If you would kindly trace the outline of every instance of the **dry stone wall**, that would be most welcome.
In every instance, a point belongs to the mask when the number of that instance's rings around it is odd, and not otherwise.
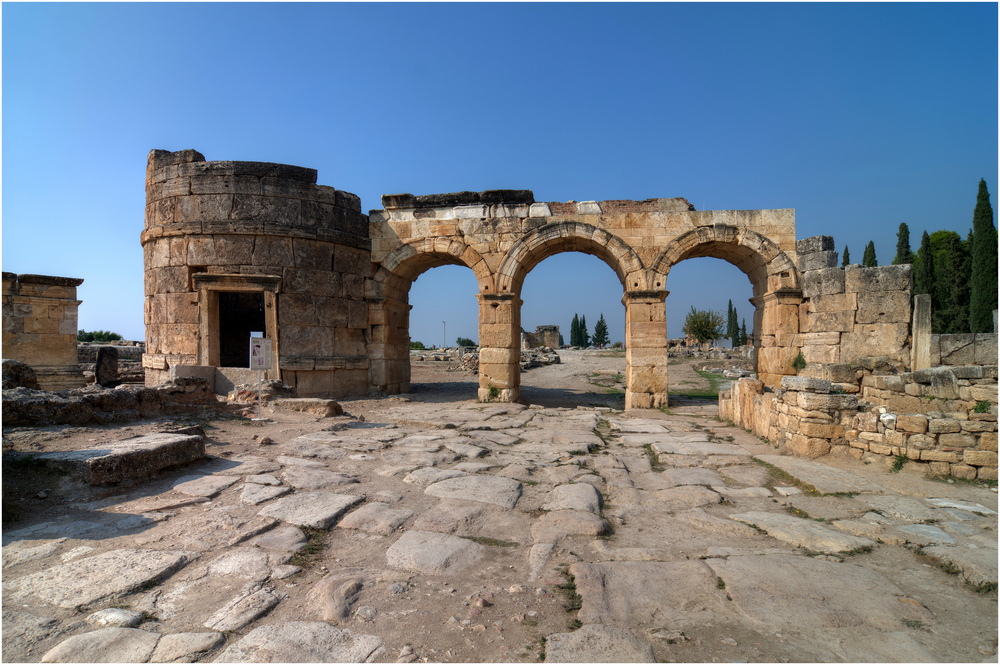
[[[81,301],[77,299],[76,289],[85,280],[74,278],[39,275],[19,275],[3,271],[2,279],[3,358],[17,360],[31,366],[35,371],[39,385],[43,390],[56,391],[84,386],[83,374],[77,364],[78,309]]]

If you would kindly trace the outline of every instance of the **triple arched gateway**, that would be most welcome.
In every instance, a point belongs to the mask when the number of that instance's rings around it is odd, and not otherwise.
[[[261,332],[272,341],[272,375],[295,387],[300,395],[354,396],[372,391],[396,393],[409,391],[409,289],[416,277],[432,267],[451,264],[469,267],[477,279],[479,305],[480,399],[517,400],[520,395],[520,292],[526,276],[543,258],[574,250],[599,257],[614,270],[622,285],[626,317],[626,408],[654,408],[667,403],[668,387],[665,304],[671,267],[687,258],[709,256],[726,260],[741,269],[753,284],[754,334],[759,375],[766,384],[776,385],[800,350],[799,308],[803,301],[797,264],[794,210],[697,211],[682,197],[633,201],[536,202],[530,190],[501,190],[424,196],[384,195],[383,208],[364,215],[356,195],[316,184],[316,171],[292,166],[246,162],[208,162],[194,150],[175,152],[153,151],[148,158],[146,224],[142,236],[145,270],[147,351],[144,362],[150,384],[181,373],[215,373],[218,391],[245,378],[242,367],[226,367],[244,355],[242,345],[251,332]]]

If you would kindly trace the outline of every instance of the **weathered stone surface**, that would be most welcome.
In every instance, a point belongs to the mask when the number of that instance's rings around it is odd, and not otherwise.
[[[318,490],[358,483],[357,479],[345,474],[327,471],[322,469],[296,466],[286,469],[282,475],[282,479],[289,485],[298,489]]]
[[[928,503],[941,508],[951,508],[969,512],[974,514],[985,515],[996,515],[997,512],[980,504],[965,501],[937,498],[931,498],[926,500]]]
[[[247,544],[265,549],[283,552],[296,552],[306,545],[307,541],[306,537],[298,527],[291,525],[282,525],[250,540]]]
[[[550,512],[536,520],[531,527],[531,534],[536,543],[554,544],[567,537],[579,535],[588,536],[600,536],[609,532],[610,528],[607,522],[601,517],[590,512],[574,510],[559,510],[554,512]]]
[[[42,662],[67,662],[106,663],[110,662],[131,663],[140,663],[148,661],[160,639],[160,634],[130,628],[107,628],[71,637],[47,652],[42,658]]]
[[[177,552],[129,549],[119,549],[52,567],[25,577],[4,581],[4,587],[12,599],[39,599],[60,607],[69,608],[91,604],[104,599],[133,591],[149,582],[165,578],[199,555],[195,552]]]
[[[371,533],[390,534],[400,527],[405,521],[413,515],[413,511],[402,509],[392,509],[384,503],[376,502],[371,502],[354,511],[343,518],[337,527],[352,529],[358,529]]]
[[[4,608],[2,616],[3,637],[2,644],[3,662],[17,662],[26,660],[25,654],[29,653],[38,642],[57,636],[66,631],[67,627],[56,619],[47,617],[39,617],[27,612]]]
[[[174,483],[173,489],[186,495],[191,496],[210,498],[215,496],[225,489],[236,483],[239,479],[235,477],[207,475],[203,476],[183,476]]]
[[[301,412],[307,413],[321,417],[331,417],[343,414],[343,409],[337,401],[331,399],[315,398],[283,398],[272,401],[272,406],[277,409]]]
[[[7,358],[2,360],[2,389],[5,390],[20,387],[26,388],[32,390],[40,390],[35,370],[30,365],[10,358]]]
[[[832,629],[865,626],[888,632],[898,630],[904,619],[919,621],[927,625],[935,621],[930,613],[917,602],[899,602],[906,598],[904,593],[879,573],[848,563],[838,564],[809,557],[781,554],[769,554],[761,556],[732,556],[727,559],[709,559],[705,562],[723,580],[737,610],[746,617],[770,630],[806,630],[819,636]],[[880,650],[876,653],[879,660],[893,660],[892,656]]]
[[[362,568],[348,568],[334,571],[330,573],[312,587],[307,596],[307,600],[317,615],[324,621],[337,623],[347,619],[351,608],[356,601],[364,583],[363,572]]]
[[[955,540],[941,529],[933,525],[921,524],[898,526],[898,531],[904,533],[909,542],[919,545],[936,545],[940,544],[949,545],[955,544]]]
[[[388,565],[394,568],[404,569],[431,575],[440,575],[462,571],[473,565],[482,558],[484,547],[469,540],[445,534],[420,531],[408,531],[386,551]]]
[[[720,486],[724,486],[725,484],[716,472],[708,469],[694,468],[672,468],[663,471],[661,475],[669,484],[668,486],[689,485]]]
[[[947,545],[937,545],[924,548],[923,552],[934,559],[958,569],[962,577],[972,585],[984,587],[991,585],[995,588],[998,582],[997,563],[997,550],[993,548],[989,549],[979,548],[959,547]]]
[[[299,493],[282,498],[264,507],[258,514],[264,516],[272,517],[296,525],[317,528],[328,528],[349,508],[363,501],[362,497],[347,495],[340,495],[323,492],[312,492],[308,493]]]
[[[253,505],[258,505],[270,500],[287,494],[293,490],[290,487],[263,485],[252,483],[246,483],[243,487],[240,498],[241,502]]]
[[[222,646],[226,641],[225,636],[218,632],[190,633],[164,634],[158,642],[149,662],[156,663],[186,663],[195,662],[207,652]]]
[[[773,455],[756,455],[756,459],[785,471],[799,480],[813,486],[818,491],[824,494],[854,492],[883,493],[883,488],[857,475],[812,461],[787,456]]]
[[[449,479],[434,483],[425,489],[425,493],[439,498],[460,499],[494,504],[512,510],[523,492],[521,483],[511,479],[493,476],[463,476]]]
[[[879,513],[885,516],[908,522],[922,522],[936,520],[941,518],[940,512],[934,510],[918,499],[889,495],[883,496],[867,496],[860,498],[863,502]]]
[[[252,593],[246,594],[233,599],[205,621],[204,625],[208,628],[221,632],[233,631],[241,629],[269,611],[280,602],[282,595],[270,589],[261,589]]]
[[[292,621],[258,627],[221,653],[214,661],[222,663],[233,662],[257,663],[264,662],[284,663],[305,662],[327,663],[346,662],[356,663],[371,662],[383,651],[382,640],[373,636],[355,634],[348,630],[342,630],[323,622]]]
[[[650,644],[636,637],[629,631],[618,627],[598,624],[584,626],[573,632],[548,635],[546,642],[546,662],[572,663],[577,662],[618,663],[656,662]]]
[[[657,491],[655,495],[662,508],[669,511],[683,510],[721,502],[722,498],[720,494],[700,485],[685,485]]]
[[[555,488],[550,492],[547,501],[541,508],[548,511],[563,510],[576,510],[599,514],[603,505],[603,500],[599,491],[592,485],[585,483],[574,483],[576,484],[561,485]]]
[[[103,627],[136,627],[142,622],[143,618],[141,613],[121,608],[109,608],[97,611],[86,618],[86,622]]]
[[[103,485],[133,482],[145,479],[164,468],[197,460],[206,456],[203,437],[195,435],[160,434],[147,435],[114,443],[107,447],[75,451],[44,453],[36,457],[48,464],[80,478],[93,485]]]
[[[424,485],[429,485],[434,483],[452,478],[460,477],[468,475],[466,472],[455,469],[440,469],[432,467],[425,467],[413,471],[403,478],[403,481],[411,484]]]
[[[838,533],[809,520],[781,514],[754,511],[730,515],[731,519],[754,525],[771,536],[783,541],[815,551],[834,553],[850,551],[874,546],[874,542],[867,539]]]

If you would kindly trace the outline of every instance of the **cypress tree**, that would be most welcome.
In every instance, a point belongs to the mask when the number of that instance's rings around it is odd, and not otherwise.
[[[742,323],[742,327],[740,335],[741,335],[741,346],[747,345],[749,340],[746,326],[745,317]]]
[[[842,267],[846,267],[846,266],[850,265],[849,250],[847,245],[845,245],[843,255]]]
[[[735,309],[732,304],[732,300],[729,300],[728,307],[726,337],[735,344],[736,338],[737,319],[736,318]]]
[[[998,282],[997,259],[998,259],[997,232],[993,219],[993,213],[985,180],[981,179],[973,218],[971,270],[971,294],[969,316],[969,326],[972,333],[993,331],[993,310],[997,308]]]
[[[570,339],[570,346],[580,346],[579,339],[579,316],[575,313],[571,324]]]
[[[877,267],[878,263],[876,258],[874,242],[870,241],[865,249],[862,261],[862,265],[866,267]]]
[[[590,342],[590,336],[587,330],[585,315],[580,317],[579,333],[580,341],[580,346],[585,347],[589,346]]]
[[[913,264],[913,254],[910,249],[909,234],[908,226],[904,223],[900,223],[897,235],[897,242],[896,255],[892,261],[892,265],[909,264]]]
[[[927,231],[924,231],[921,238],[921,243],[917,255],[917,262],[914,273],[914,287],[913,291],[914,295],[924,294],[928,294],[932,293],[934,279],[933,256],[931,251],[930,240]]]
[[[607,345],[609,341],[607,325],[602,313],[598,321],[595,325],[593,340],[594,345],[600,347]]]
[[[966,245],[956,233],[947,239],[946,261],[939,271],[938,282],[941,314],[938,326],[941,332],[947,334],[966,333],[969,329],[971,258]]]

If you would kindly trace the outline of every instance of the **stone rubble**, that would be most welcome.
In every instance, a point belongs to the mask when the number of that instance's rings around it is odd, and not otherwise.
[[[4,660],[160,662],[318,662],[536,660],[542,647],[551,662],[645,662],[718,658],[747,661],[764,642],[790,660],[967,660],[996,645],[988,640],[959,648],[957,618],[932,614],[906,575],[917,574],[975,602],[990,602],[975,589],[995,594],[997,579],[997,512],[988,505],[940,496],[903,496],[891,488],[818,461],[767,454],[767,446],[742,432],[702,417],[465,403],[416,405],[400,402],[386,408],[380,423],[357,423],[352,427],[294,437],[230,458],[210,457],[177,473],[154,494],[139,489],[93,503],[87,517],[5,529],[3,554]],[[895,574],[876,563],[878,552],[904,548],[959,575],[914,565],[919,572]],[[939,644],[911,625],[946,632],[950,641]]]

